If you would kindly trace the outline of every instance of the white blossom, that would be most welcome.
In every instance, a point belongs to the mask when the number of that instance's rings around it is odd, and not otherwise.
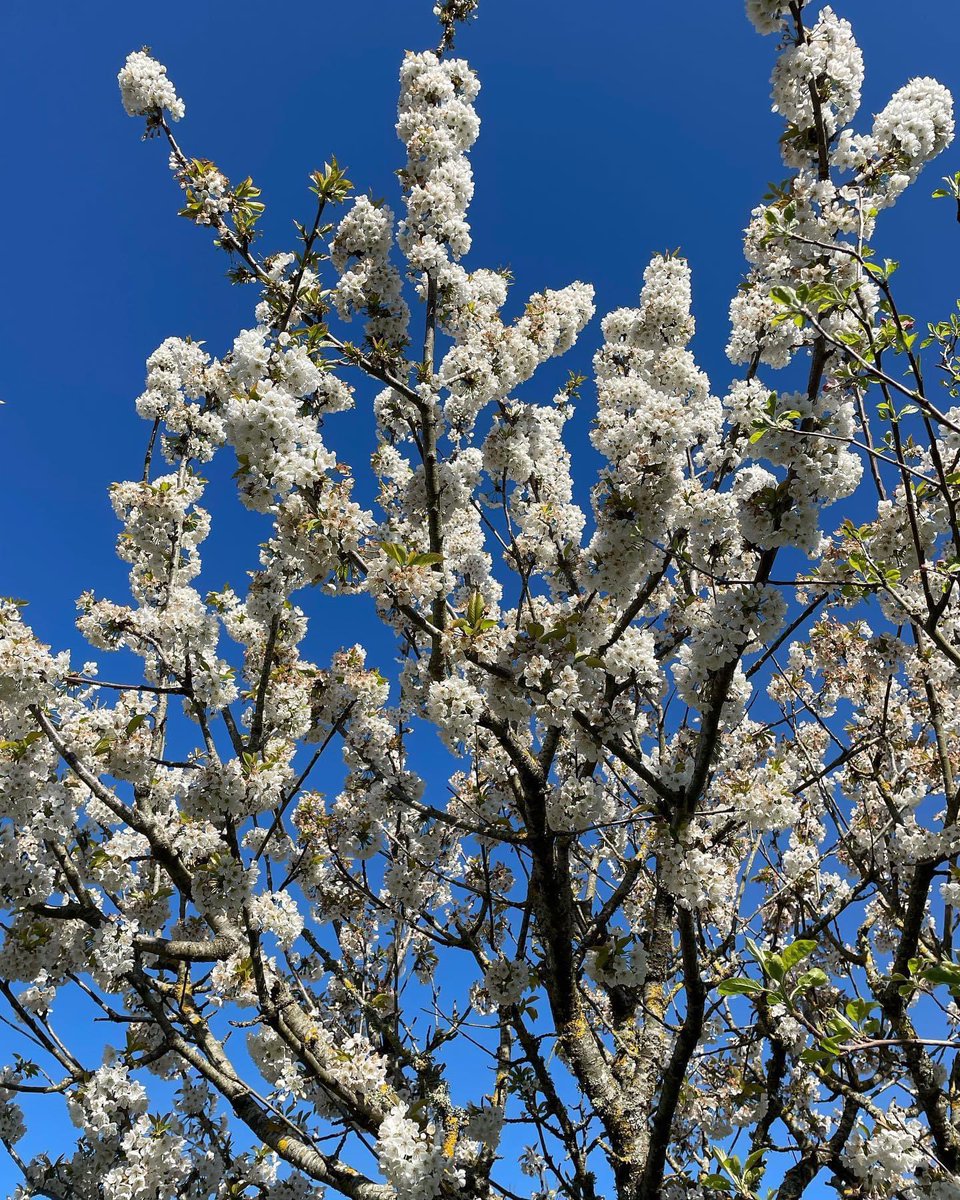
[[[185,115],[185,104],[177,95],[172,83],[167,77],[166,68],[154,59],[145,50],[130,53],[118,76],[123,104],[128,115],[149,115],[155,111],[165,109],[176,122]]]

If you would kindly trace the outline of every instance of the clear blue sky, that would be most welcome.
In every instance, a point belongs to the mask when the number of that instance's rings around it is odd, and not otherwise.
[[[359,188],[398,203],[393,172],[402,162],[394,127],[398,68],[404,50],[436,44],[431,0],[337,0],[297,5],[172,0],[160,6],[127,0],[9,5],[0,50],[0,112],[4,123],[3,258],[0,438],[0,593],[29,598],[28,617],[43,638],[86,655],[73,628],[74,600],[88,586],[123,602],[126,570],[113,553],[116,526],[105,491],[111,481],[137,475],[147,429],[132,407],[142,388],[145,358],[167,335],[191,335],[222,355],[238,329],[252,324],[253,291],[231,288],[208,235],[175,216],[178,200],[162,142],[140,143],[141,122],[123,115],[115,77],[128,51],[148,45],[166,66],[188,109],[177,132],[188,154],[211,158],[234,180],[252,174],[266,203],[264,250],[293,249],[291,220],[311,215],[307,173],[335,153]],[[516,276],[515,304],[534,291],[580,278],[596,285],[600,312],[634,302],[650,253],[680,246],[693,267],[698,356],[719,392],[734,374],[723,355],[729,300],[744,270],[739,234],[768,181],[784,177],[776,146],[781,123],[769,113],[769,77],[776,43],[755,34],[737,0],[690,0],[668,5],[622,0],[481,0],[480,19],[461,36],[458,49],[480,72],[482,132],[475,153],[474,251],[467,265],[509,266]],[[902,0],[837,0],[836,10],[851,19],[868,63],[862,123],[909,77],[931,73],[960,94],[955,3],[935,0],[914,7],[923,19],[907,20]],[[906,309],[925,321],[947,315],[956,295],[960,231],[949,205],[928,199],[939,176],[960,167],[960,144],[880,223],[879,254],[904,260],[899,281]],[[213,504],[215,527],[202,583],[241,582],[242,571],[255,563],[255,528],[235,503]],[[585,370],[601,335],[595,321],[566,365]],[[345,624],[326,627],[330,645],[363,635],[341,607]],[[574,432],[583,447],[593,396],[586,388]],[[355,437],[366,446],[370,429],[357,424]]]

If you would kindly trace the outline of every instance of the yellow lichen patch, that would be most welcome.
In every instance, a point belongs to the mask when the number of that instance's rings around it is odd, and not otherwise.
[[[459,1126],[459,1120],[455,1115],[451,1115],[448,1119],[447,1124],[447,1133],[443,1145],[444,1154],[449,1158],[453,1157],[458,1138]]]

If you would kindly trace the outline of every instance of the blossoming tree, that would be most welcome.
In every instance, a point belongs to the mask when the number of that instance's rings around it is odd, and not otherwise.
[[[118,76],[124,105],[168,150],[188,219],[209,228],[257,299],[253,320],[218,361],[193,341],[170,338],[151,357],[138,411],[152,427],[141,475],[112,489],[131,601],[81,596],[79,627],[93,647],[142,661],[142,677],[114,682],[37,642],[15,602],[0,602],[1,997],[24,1042],[0,1076],[0,1139],[23,1176],[16,1195],[85,1200],[348,1197],[352,1200],[549,1197],[637,1199],[722,1196],[960,1197],[957,910],[960,899],[960,414],[959,318],[918,329],[896,301],[892,264],[873,255],[875,223],[953,137],[952,99],[930,78],[909,81],[862,132],[854,131],[864,64],[848,22],[801,0],[747,0],[752,24],[779,40],[772,87],[789,177],[755,209],[746,232],[747,275],[730,308],[736,382],[718,399],[691,354],[690,271],[677,255],[651,261],[637,307],[606,315],[592,383],[576,377],[549,402],[521,386],[577,340],[595,311],[585,283],[531,296],[517,320],[504,319],[509,277],[465,261],[478,80],[452,43],[477,0],[445,0],[438,50],[407,54],[400,73],[401,213],[359,195],[334,160],[311,178],[317,206],[294,251],[263,256],[255,238],[260,192],[183,149],[170,128],[186,111],[160,63],[134,52]],[[232,452],[241,501],[271,522],[247,590],[198,591],[199,548],[209,530],[203,463]],[[348,645],[321,665],[300,655],[319,594],[371,597],[398,645],[399,671]],[[340,462],[322,439],[364,375],[378,382],[373,462]],[[591,440],[603,461],[588,514],[575,501],[564,428],[581,390],[597,405]],[[22,1156],[23,1115],[49,1092],[80,1131],[69,1153]],[[454,769],[443,794],[417,776],[407,756],[434,728]],[[74,1036],[52,1009],[61,993],[102,1020],[103,1042]],[[375,512],[351,498],[355,476],[370,469],[379,488]],[[329,798],[315,789],[318,770],[337,781]]]

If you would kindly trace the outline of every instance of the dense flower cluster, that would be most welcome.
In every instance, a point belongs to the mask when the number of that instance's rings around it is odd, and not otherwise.
[[[746,8],[747,16],[759,33],[768,34],[780,30],[789,6],[786,0],[746,0]]]
[[[864,71],[862,55],[855,41],[849,22],[837,18],[831,7],[825,7],[803,42],[788,49],[778,58],[772,79],[774,110],[799,131],[812,130],[820,123],[828,139],[854,117],[859,107]],[[810,81],[816,81],[816,87],[811,90]]]
[[[444,1184],[455,1187],[462,1184],[464,1178],[448,1163],[448,1157],[432,1126],[422,1129],[409,1117],[407,1107],[401,1104],[390,1111],[381,1125],[378,1145],[379,1163],[384,1176],[396,1190],[397,1197],[403,1200],[431,1200],[443,1194]]]
[[[402,343],[407,329],[409,310],[402,296],[402,283],[399,271],[390,261],[389,254],[393,239],[393,213],[388,206],[376,206],[366,197],[361,196],[355,201],[351,210],[341,221],[331,247],[333,264],[340,273],[335,298],[339,314],[348,320],[353,312],[367,312],[366,332],[369,339],[383,338],[394,344]]]
[[[413,273],[437,274],[450,259],[460,259],[470,249],[470,234],[465,215],[473,194],[473,176],[466,154],[479,134],[479,120],[473,106],[480,85],[475,74],[464,60],[442,60],[433,52],[406,55],[400,75],[401,88],[397,131],[408,152],[403,177],[407,214],[400,227],[399,242]]]
[[[148,115],[165,109],[176,122],[185,115],[185,105],[177,95],[172,83],[167,76],[166,67],[153,58],[145,51],[136,51],[129,55],[118,77],[123,104],[128,115]]]

